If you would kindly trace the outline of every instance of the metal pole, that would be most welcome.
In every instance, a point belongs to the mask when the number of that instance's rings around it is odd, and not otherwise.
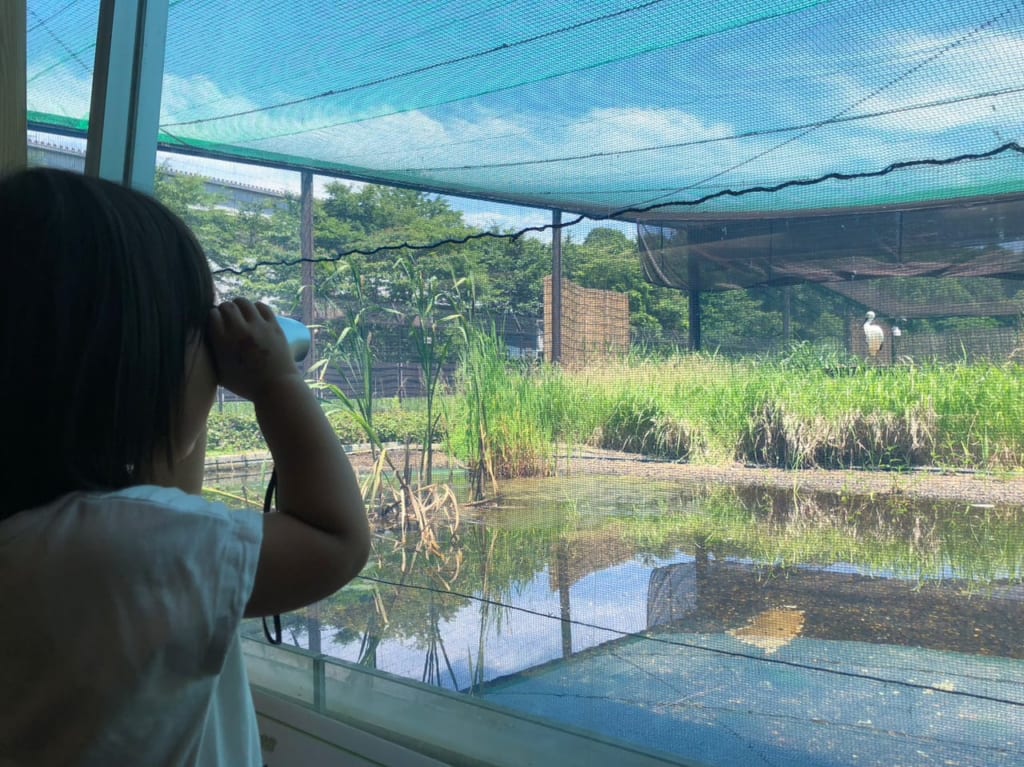
[[[573,656],[572,640],[571,603],[568,541],[562,537],[557,544],[556,557],[556,572],[558,585],[560,608],[562,657],[567,659]]]
[[[85,166],[86,174],[100,177],[152,193],[154,184],[167,22],[168,0],[101,0],[100,4]]]
[[[14,171],[27,166],[26,77],[26,33],[27,5],[26,0],[3,0],[0,4],[0,174]]]
[[[783,287],[783,334],[785,342],[789,342],[791,338],[792,290],[792,286],[787,285]]]
[[[550,351],[550,359],[552,363],[560,363],[562,359],[562,260],[561,237],[561,210],[554,210],[552,214],[552,282],[551,309],[552,326],[551,331],[552,347]]]
[[[313,173],[309,171],[302,171],[300,204],[301,212],[300,235],[300,246],[302,261],[302,322],[309,327],[315,324],[314,287],[314,264],[312,260],[314,253],[313,209]],[[315,332],[305,362],[305,371],[309,370],[316,360]]]
[[[701,335],[701,299],[699,262],[691,253],[687,258],[689,298],[689,333],[690,347],[692,351],[700,351],[702,342]]]

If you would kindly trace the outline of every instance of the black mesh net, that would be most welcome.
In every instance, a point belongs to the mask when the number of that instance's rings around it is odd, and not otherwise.
[[[718,220],[705,219],[650,221],[639,224],[642,262],[646,277],[655,284],[685,290],[715,291],[808,283],[821,284],[853,301],[894,317],[994,316],[1019,313],[1019,303],[1013,299],[1024,273],[1024,202],[1013,198],[920,209],[836,215]],[[967,291],[963,298],[950,302],[951,294]],[[934,278],[956,278],[952,282]]]

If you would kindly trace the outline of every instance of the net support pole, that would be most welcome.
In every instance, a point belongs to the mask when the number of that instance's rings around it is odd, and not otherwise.
[[[560,210],[553,210],[552,215],[552,277],[551,300],[551,339],[550,362],[555,363],[560,363],[562,358],[562,265],[561,218],[562,214]]]
[[[314,253],[313,209],[313,173],[309,171],[301,171],[300,204],[301,217],[300,224],[300,255],[303,260],[301,273],[302,291],[302,323],[308,326],[315,325],[314,306],[314,264],[312,260]],[[316,360],[315,351],[315,332],[305,362],[305,371],[309,370]]]
[[[168,12],[168,0],[101,0],[100,4],[85,166],[86,175],[96,176],[152,193],[154,184]]]
[[[558,584],[561,625],[561,635],[562,655],[563,659],[569,659],[573,656],[572,635],[571,600],[569,565],[569,543],[564,537],[558,541],[556,556],[556,572]]]
[[[691,254],[687,258],[689,309],[689,341],[690,349],[695,352],[701,350],[701,321],[702,317],[701,306],[701,280],[698,259]]]
[[[0,175],[23,168],[27,165],[26,34],[27,0],[3,0],[0,4]]]
[[[792,301],[792,286],[787,285],[783,287],[783,334],[784,340],[788,343],[791,339],[791,335],[792,331],[791,327]]]

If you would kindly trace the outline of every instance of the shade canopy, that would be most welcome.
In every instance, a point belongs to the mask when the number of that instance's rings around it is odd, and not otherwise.
[[[805,283],[822,284],[860,305],[874,307],[890,316],[915,317],[993,315],[1015,316],[1021,313],[1019,280],[1024,279],[1024,200],[1002,200],[982,202],[965,201],[915,209],[764,218],[649,222],[638,225],[642,264],[646,278],[654,284],[685,290],[727,290],[741,288],[786,286]],[[945,289],[953,286],[951,279],[961,287],[986,284],[984,301],[979,297],[952,299]],[[906,280],[917,280],[916,289],[907,290]]]
[[[590,0],[584,3],[388,0],[285,2],[278,0],[170,0],[161,120],[162,148],[305,169],[336,176],[624,220],[756,217],[917,205],[1024,194],[1024,157],[1018,144],[1024,129],[1024,7],[1008,0],[646,0]],[[84,134],[87,124],[99,0],[28,0],[28,104],[32,128]]]

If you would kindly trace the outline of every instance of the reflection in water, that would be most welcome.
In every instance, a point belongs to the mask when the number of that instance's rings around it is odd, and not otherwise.
[[[804,611],[792,608],[771,608],[753,616],[747,624],[740,628],[727,630],[726,633],[749,645],[756,647],[764,651],[766,655],[771,655],[787,645],[800,635],[804,625]]]
[[[787,494],[762,488],[696,488],[591,478],[576,484],[547,479],[507,484],[500,505],[480,510],[455,533],[438,540],[444,555],[429,555],[382,537],[362,578],[318,606],[319,614],[288,616],[292,642],[337,657],[431,684],[501,699],[505,705],[518,705],[509,690],[524,683],[548,684],[551,673],[563,681],[549,693],[575,700],[597,694],[609,671],[581,672],[627,656],[620,703],[631,701],[649,716],[680,712],[679,701],[744,684],[760,685],[774,674],[766,664],[799,657],[799,667],[826,672],[849,662],[851,647],[878,648],[845,676],[879,663],[871,677],[884,680],[906,673],[878,660],[882,651],[957,652],[964,656],[1024,659],[1021,630],[1024,625],[1024,537],[1019,534],[1022,510],[912,503],[908,501]],[[745,668],[720,671],[733,682],[702,681],[702,668],[714,669],[710,652],[722,652]],[[585,711],[568,720],[605,732],[609,721]],[[949,681],[924,675],[898,684],[920,684],[938,694]],[[796,706],[790,717],[806,718],[804,696],[796,691],[778,704]],[[850,722],[875,722],[881,715],[860,712]],[[686,667],[679,691],[668,681]],[[919,658],[909,665],[924,669],[936,661]],[[541,714],[535,695],[527,709]],[[720,707],[741,706],[725,697]],[[683,656],[665,648],[685,648]]]
[[[647,630],[654,630],[660,627],[673,625],[696,612],[698,608],[697,563],[682,563],[677,565],[657,567],[651,571],[648,584],[647,605]]]
[[[624,634],[677,629],[727,634],[772,654],[796,635],[907,645],[1009,657],[1024,655],[1017,633],[1022,624],[1024,544],[1018,532],[1020,509],[971,509],[961,505],[910,504],[904,497],[889,505],[878,499],[799,495],[766,488],[707,489],[590,478],[579,485],[547,480],[508,484],[500,506],[484,510],[443,541],[444,557],[430,556],[382,537],[361,580],[291,622],[292,641],[317,651],[316,623],[320,621],[324,653],[456,689],[474,689],[488,680],[581,651]]]

